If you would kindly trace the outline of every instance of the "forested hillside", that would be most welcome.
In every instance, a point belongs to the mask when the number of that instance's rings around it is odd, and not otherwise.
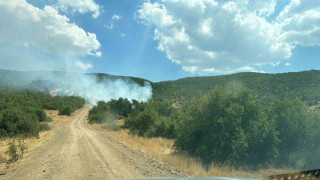
[[[177,99],[189,99],[197,96],[206,94],[216,86],[220,86],[228,88],[228,86],[236,86],[239,88],[245,87],[250,89],[257,93],[259,99],[270,101],[272,99],[286,96],[289,97],[296,97],[304,101],[307,101],[312,104],[320,100],[320,71],[316,70],[310,70],[312,71],[296,72],[276,74],[256,73],[251,72],[220,76],[196,77],[185,78],[173,81],[167,81],[155,83],[153,85],[153,89],[154,97],[165,97]]]
[[[320,75],[320,71],[316,70],[310,70],[312,71],[294,72],[277,74],[257,73],[252,72],[240,73],[229,75],[198,77],[192,77],[169,81],[157,82],[153,83],[145,79],[125,76],[120,76],[98,73],[87,74],[101,83],[105,80],[115,80],[119,79],[136,83],[142,86],[147,82],[151,83],[153,90],[153,97],[167,98],[179,100],[179,101],[194,98],[206,94],[216,86],[224,87],[235,86],[239,88],[247,88],[254,91],[257,95],[259,99],[268,102],[274,98],[285,97],[296,97],[312,105],[320,100]],[[61,78],[63,79],[66,74],[77,76],[77,73],[55,72],[42,71],[26,72],[0,70],[0,87],[3,88],[35,89],[44,91],[51,88],[56,88],[57,84],[46,81],[47,77],[53,76],[57,79]]]
[[[50,71],[31,71],[27,72],[21,71],[1,70],[0,68],[0,88],[20,89],[24,89],[29,88],[27,89],[46,90],[52,88],[56,88],[58,83],[60,86],[62,82],[54,82],[51,80],[65,80],[66,77],[76,77],[82,73],[72,72]],[[152,83],[150,81],[140,78],[125,76],[120,76],[107,74],[97,73],[88,73],[88,77],[92,77],[92,78],[97,80],[97,82],[102,82],[106,80],[121,80],[133,82],[138,84],[142,86],[146,82]]]

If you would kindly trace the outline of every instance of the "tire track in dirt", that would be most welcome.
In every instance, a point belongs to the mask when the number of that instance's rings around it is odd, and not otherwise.
[[[109,150],[112,149],[112,144],[105,144],[106,143],[101,142],[101,138],[105,137],[100,135],[102,134],[97,133],[91,129],[90,129],[85,125],[86,123],[85,119],[82,121],[78,121],[78,127],[80,128],[81,132],[85,134],[85,136],[84,136],[89,144],[93,151],[93,152],[98,159],[100,165],[106,167],[107,170],[109,170],[109,174],[111,179],[118,178],[122,178],[129,177],[133,178],[136,176],[133,174],[138,174],[138,172],[133,173],[135,170],[127,166],[125,165],[127,164],[120,162],[116,156],[115,156],[113,151]],[[105,148],[106,145],[110,148]]]
[[[86,106],[72,115],[68,121],[58,127],[52,128],[53,134],[52,140],[46,144],[35,149],[26,157],[6,170],[7,174],[0,177],[0,179],[114,179],[152,177],[162,177],[185,176],[182,172],[164,163],[149,155],[133,149],[121,143],[106,136],[102,133],[90,127],[87,123],[87,117],[90,107]]]
[[[98,172],[98,173],[102,171],[107,175],[106,178],[110,178],[114,177],[114,174],[107,161],[102,161],[105,160],[102,156],[98,149],[94,146],[85,133],[85,131],[81,129],[80,128],[80,123],[83,121],[77,121],[76,126],[83,134],[83,138],[87,152],[91,152],[88,154],[90,154],[92,159],[90,160],[92,161],[96,164],[96,168],[99,168],[99,171],[95,171]]]

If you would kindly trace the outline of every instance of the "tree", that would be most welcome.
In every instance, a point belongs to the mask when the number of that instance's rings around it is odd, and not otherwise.
[[[61,106],[63,107],[59,108],[59,115],[64,115],[71,116],[72,112],[72,111],[70,106]]]
[[[189,117],[182,126],[181,131],[176,140],[175,145],[177,149],[185,151],[192,155],[199,157],[206,163],[209,164],[213,161],[217,163],[225,163],[236,164],[245,162],[252,165],[257,163],[257,159],[251,160],[253,158],[257,158],[265,163],[271,161],[275,153],[277,142],[270,125],[266,121],[265,117],[260,106],[255,102],[253,98],[247,90],[243,90],[236,94],[229,94],[219,87],[207,95],[197,100],[193,101],[191,107],[188,111]]]
[[[145,110],[139,113],[135,116],[129,116],[129,117],[125,119],[125,127],[129,128],[131,133],[140,135],[141,136],[147,136],[147,132],[154,123],[159,117],[158,113],[153,109],[151,108],[146,108]]]
[[[40,126],[40,122],[48,121],[48,119],[43,109],[46,108],[58,110],[59,108],[61,114],[71,115],[72,112],[84,105],[84,99],[80,97],[76,97],[72,96],[68,97],[67,96],[61,97],[53,97],[48,94],[44,93],[25,90],[18,91],[12,90],[0,90],[0,137],[9,136],[11,137],[19,135],[28,136],[38,136],[39,132],[45,125]],[[47,130],[49,127],[46,127]]]
[[[268,113],[269,119],[275,126],[278,135],[277,136],[279,140],[278,148],[279,152],[278,164],[290,167],[304,168],[314,166],[311,162],[314,162],[316,160],[320,160],[319,154],[317,154],[317,150],[319,150],[320,144],[318,141],[319,133],[320,132],[318,126],[319,122],[319,115],[315,114],[309,110],[307,106],[301,101],[297,99],[283,99],[275,102],[270,108]]]

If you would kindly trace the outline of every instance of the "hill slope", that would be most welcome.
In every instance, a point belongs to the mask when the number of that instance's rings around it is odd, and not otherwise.
[[[19,89],[30,88],[34,89],[49,88],[54,88],[57,86],[52,81],[53,80],[58,80],[65,81],[65,79],[73,76],[75,77],[84,74],[75,72],[49,71],[21,71],[1,70],[0,68],[0,88],[10,88]],[[144,85],[145,81],[146,82],[152,83],[145,79],[133,77],[125,76],[120,76],[107,74],[97,73],[87,73],[88,77],[92,77],[99,82],[106,80],[116,80],[120,79],[121,80],[128,81],[136,83],[140,85]],[[52,80],[50,82],[48,84],[48,80]]]
[[[296,97],[300,98],[304,101],[320,101],[320,71],[316,70],[312,70],[310,71],[296,72],[276,74],[256,73],[250,72],[219,76],[199,77],[195,77],[185,78],[173,81],[167,81],[155,83],[153,85],[154,97],[164,97],[180,99],[188,99],[208,92],[216,86],[226,87],[230,85],[236,85],[240,87],[245,87],[257,92],[259,98],[266,99],[271,99],[285,96]]]
[[[201,95],[206,94],[216,86],[228,87],[229,86],[235,86],[248,88],[256,92],[259,98],[267,101],[271,99],[278,98],[286,96],[299,98],[312,104],[320,100],[320,71],[316,70],[310,70],[312,71],[294,72],[277,74],[257,73],[252,72],[238,73],[230,75],[198,77],[192,77],[169,81],[158,82],[154,83],[145,79],[125,76],[121,76],[99,73],[90,73],[89,76],[96,78],[98,82],[102,82],[105,80],[115,80],[119,79],[136,83],[142,85],[146,82],[151,83],[153,90],[153,97],[172,98],[179,100],[188,99]],[[37,89],[45,89],[49,87],[55,87],[55,84],[46,84],[45,78],[38,78],[41,77],[53,76],[56,78],[63,78],[66,74],[68,75],[77,76],[78,73],[66,72],[54,72],[42,71],[24,72],[16,71],[0,70],[0,88],[15,88],[22,89],[26,88]]]

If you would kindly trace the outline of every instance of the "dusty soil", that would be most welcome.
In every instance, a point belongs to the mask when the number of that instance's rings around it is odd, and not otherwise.
[[[56,125],[51,131],[52,135],[46,143],[33,149],[25,158],[9,166],[5,171],[6,175],[1,175],[0,179],[117,179],[130,178],[153,177],[167,177],[186,176],[179,170],[172,167],[149,155],[131,148],[118,141],[106,136],[100,131],[94,129],[87,124],[87,115],[90,107],[85,107],[76,112],[67,120]]]

